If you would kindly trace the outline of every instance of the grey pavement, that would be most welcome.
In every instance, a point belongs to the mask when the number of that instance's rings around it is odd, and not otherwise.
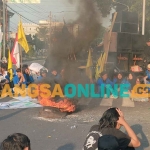
[[[42,108],[23,109],[11,110],[0,110],[0,129],[1,133],[0,140],[1,141],[8,135],[16,132],[20,132],[26,134],[31,140],[32,146],[32,150],[81,150],[83,144],[86,136],[89,130],[92,125],[97,124],[102,114],[105,110],[109,108],[110,104],[107,106],[100,106],[102,100],[98,99],[86,99],[82,98],[79,102],[79,107],[77,112],[71,114],[64,119],[46,119],[39,117],[39,112]],[[127,121],[133,128],[138,135],[141,140],[142,144],[141,148],[138,148],[138,150],[149,150],[150,148],[149,144],[150,136],[150,132],[149,128],[150,122],[149,116],[150,112],[150,102],[136,102],[134,107],[126,107],[122,106],[122,99],[117,100],[113,100],[112,107],[119,107],[124,113]],[[10,98],[7,99],[10,100]],[[5,100],[6,101],[7,97]]]
[[[39,117],[39,113],[42,108],[21,109],[13,110],[0,110],[0,141],[2,141],[9,135],[13,133],[20,132],[25,134],[30,137],[32,150],[81,150],[85,139],[87,134],[89,130],[92,125],[97,124],[104,111],[110,107],[119,107],[124,112],[126,120],[132,127],[140,139],[142,144],[137,150],[150,150],[149,140],[150,142],[150,129],[149,131],[150,123],[150,102],[133,102],[128,99],[97,99],[81,98],[78,103],[78,111],[69,115],[63,119],[47,119]],[[0,99],[0,102],[5,102],[13,99],[8,97],[6,98]],[[38,63],[43,64],[45,61],[36,61]],[[25,63],[30,64],[35,61],[25,62]]]

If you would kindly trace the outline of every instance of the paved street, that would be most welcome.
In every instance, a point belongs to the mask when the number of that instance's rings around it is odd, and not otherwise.
[[[149,118],[150,110],[150,103],[145,103],[139,102],[135,103],[135,107],[123,107],[122,104],[121,99],[115,100],[113,102],[110,100],[109,106],[100,106],[103,100],[95,99],[81,99],[79,104],[80,104],[77,112],[72,114],[68,116],[64,119],[45,119],[39,117],[39,112],[42,108],[25,109],[11,110],[0,110],[0,124],[1,124],[0,128],[1,132],[0,141],[1,141],[8,135],[15,132],[20,132],[25,134],[29,136],[31,140],[33,150],[81,150],[83,144],[88,131],[92,125],[98,123],[99,120],[102,114],[106,109],[110,107],[110,103],[117,107],[121,108],[123,110],[126,119],[136,132],[141,140],[142,146],[137,150],[149,150],[149,145],[150,135],[149,126],[150,122]],[[10,98],[5,98],[5,102],[6,101],[11,99]],[[2,102],[4,99],[1,99]]]
[[[119,107],[125,113],[125,118],[135,131],[138,136],[141,140],[142,144],[138,150],[149,150],[150,148],[149,144],[150,138],[150,132],[149,127],[150,121],[149,117],[150,111],[150,102],[133,102],[128,99],[115,99],[117,100],[109,99],[90,99],[81,98],[78,103],[77,111],[63,119],[46,119],[39,117],[39,113],[42,108],[21,109],[13,110],[0,110],[0,129],[1,133],[0,140],[1,141],[9,135],[16,132],[20,132],[26,134],[31,140],[32,150],[81,150],[83,144],[86,136],[89,130],[92,125],[97,124],[103,112],[110,107]],[[6,98],[0,99],[1,102],[11,101],[13,98]],[[43,64],[43,61],[39,61],[37,62]],[[27,63],[29,64],[33,62],[32,61]]]

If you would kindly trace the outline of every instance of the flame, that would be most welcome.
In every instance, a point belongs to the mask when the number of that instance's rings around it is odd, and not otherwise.
[[[54,102],[56,101],[52,98],[45,98],[39,97],[38,99],[40,104],[43,106],[50,106],[51,107],[60,109],[61,112],[74,112],[75,110],[75,106],[71,101],[70,99],[65,98],[61,100],[59,101],[61,102]]]

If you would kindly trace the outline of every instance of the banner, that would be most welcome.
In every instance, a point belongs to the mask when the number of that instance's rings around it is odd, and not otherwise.
[[[42,69],[42,68],[48,71],[45,67],[37,63],[32,63],[29,67],[29,69],[37,73],[41,71],[39,70]]]
[[[40,3],[41,0],[8,0],[8,3]]]
[[[29,97],[17,97],[15,98],[14,96],[14,101],[5,102],[1,102],[0,105],[0,110],[3,109],[20,109],[31,108],[35,108],[44,107],[42,106],[41,105],[36,103],[38,101],[34,99],[32,99]]]

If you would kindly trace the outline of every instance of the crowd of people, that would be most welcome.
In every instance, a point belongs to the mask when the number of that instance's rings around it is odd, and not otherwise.
[[[118,72],[117,74],[115,73],[112,80],[108,76],[110,75],[105,71],[101,73],[101,77],[97,80],[98,92],[102,92],[100,91],[101,89],[102,84],[103,86],[107,87],[107,85],[111,85],[113,88],[117,83],[118,87],[118,91],[120,90],[119,87],[119,85],[124,84],[128,85],[127,86],[127,90],[131,96],[131,93],[136,92],[138,91],[133,91],[134,86],[138,84],[146,84],[144,85],[150,84],[150,64],[148,64],[146,72],[141,75],[137,75],[136,73],[132,72],[130,72],[126,75],[125,76],[123,72]],[[139,94],[143,94],[143,95],[150,92],[150,88],[148,86],[144,91],[137,93]],[[144,101],[149,101],[149,98],[147,97],[143,97],[144,99]],[[117,94],[116,96],[114,96],[116,95],[111,95],[112,98],[118,98]],[[134,99],[131,100],[139,101],[142,99],[138,99],[134,98]],[[106,89],[105,91],[105,97],[106,95]]]
[[[12,90],[12,92],[14,92],[13,90],[15,85],[19,85],[21,87],[23,83],[26,87],[27,88],[30,84],[34,83],[38,82],[37,83],[48,77],[55,80],[56,82],[61,78],[61,74],[60,74],[54,69],[49,71],[45,68],[44,67],[38,72],[32,72],[32,70],[30,70],[28,65],[26,64],[25,64],[21,67],[20,68],[12,69],[13,73],[13,78],[11,79],[10,71],[8,69],[7,63],[2,63],[0,69],[0,90],[2,91],[5,85],[5,84],[9,84],[9,85]]]
[[[140,147],[141,143],[138,138],[137,136],[129,125],[125,120],[123,112],[118,108],[109,108],[109,109],[105,111],[98,123],[97,125],[92,126],[89,132],[83,145],[83,146],[82,150],[133,150],[136,148]],[[25,135],[20,133],[16,133],[9,136],[1,143],[0,150],[31,150],[31,148],[30,139]],[[127,133],[128,134],[123,133],[119,128],[124,127]]]

